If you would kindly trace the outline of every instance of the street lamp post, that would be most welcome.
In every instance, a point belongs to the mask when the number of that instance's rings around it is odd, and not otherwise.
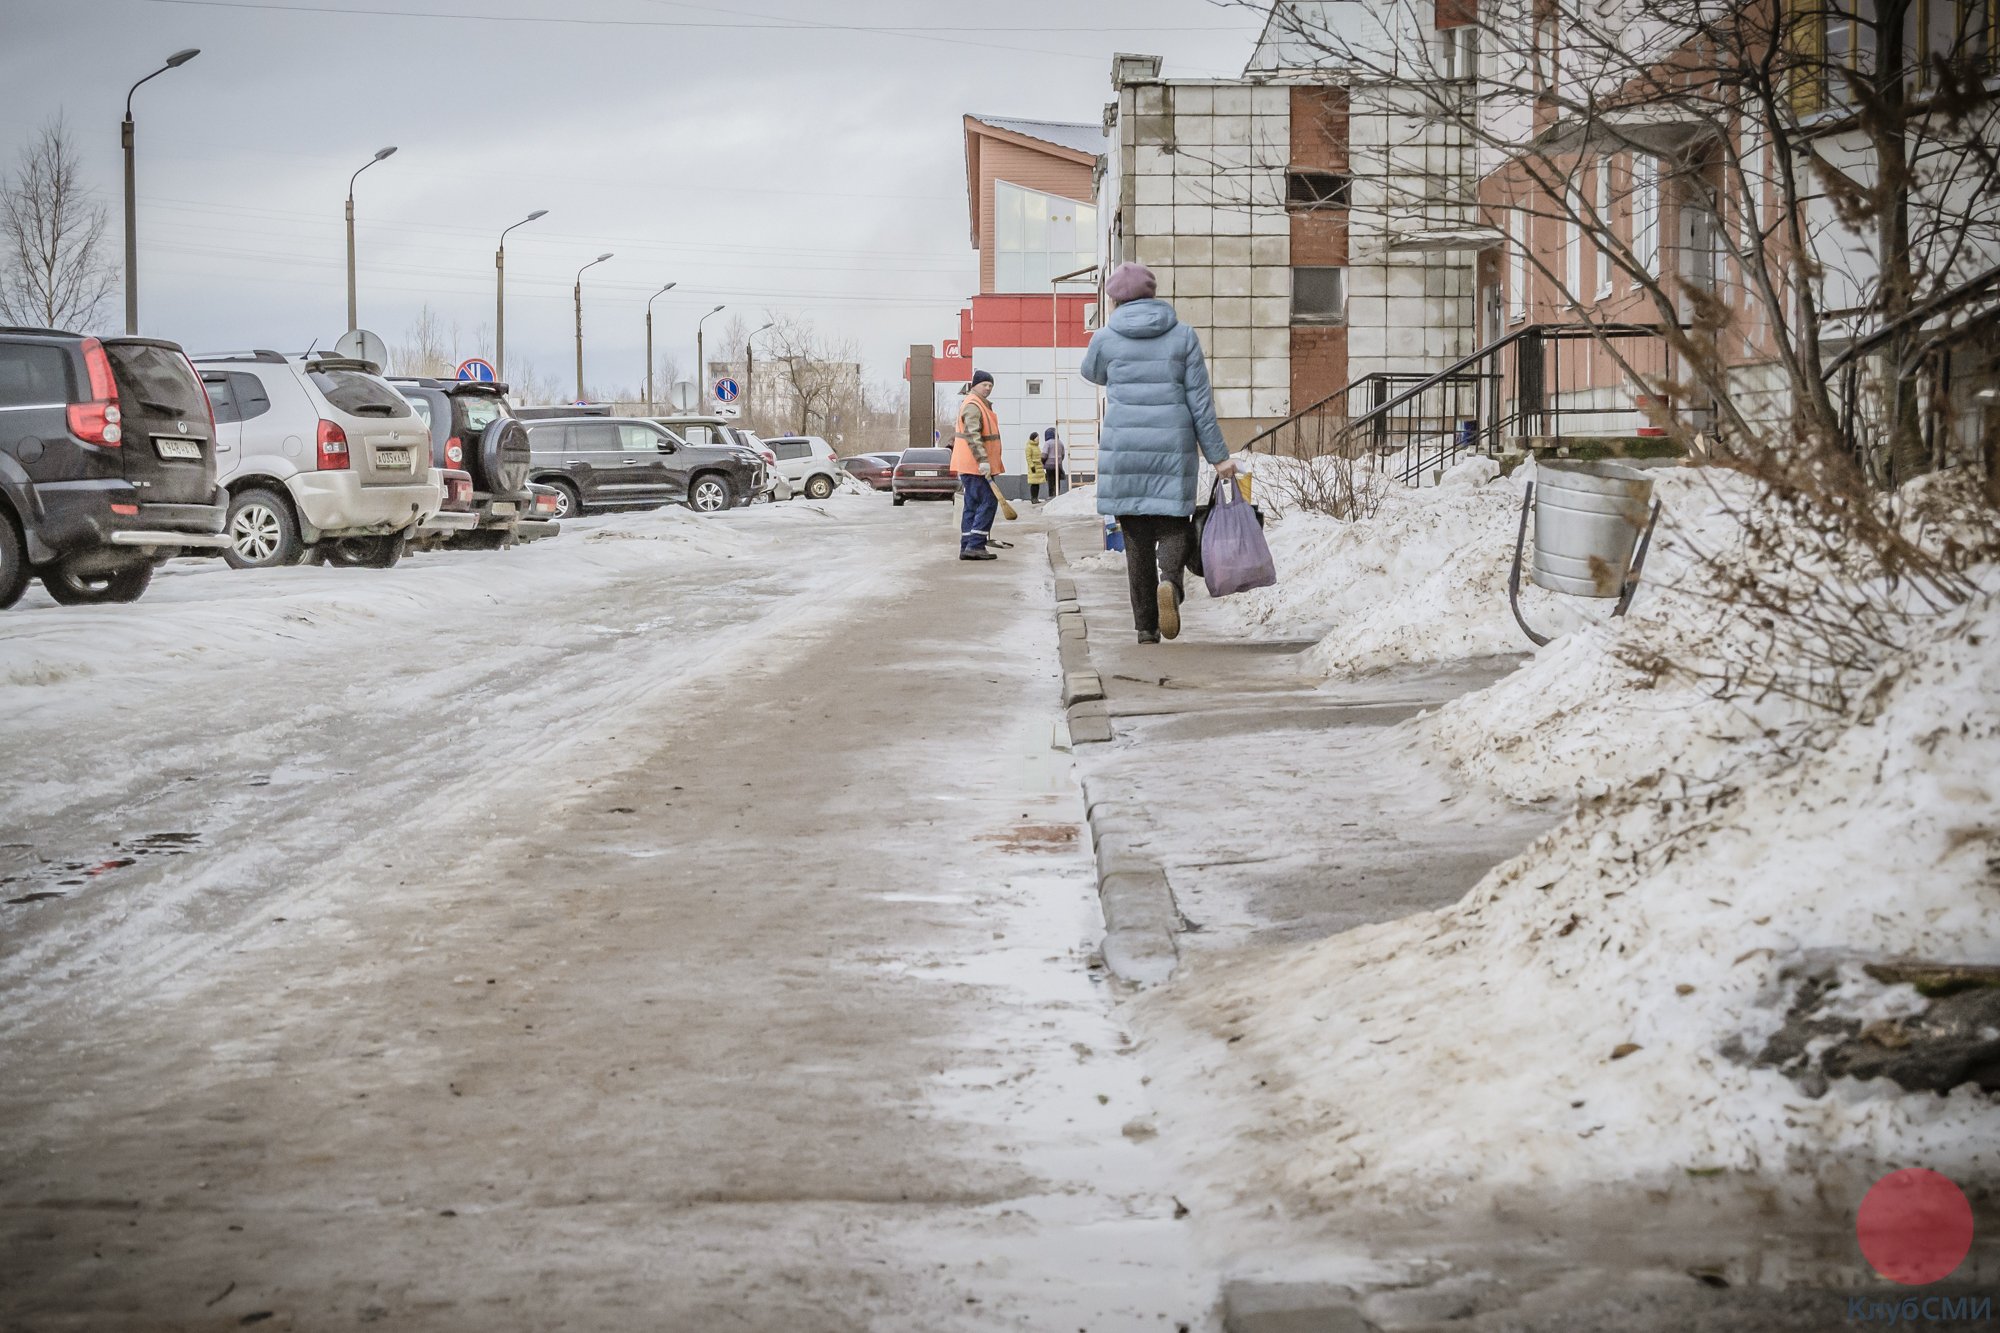
[[[495,378],[501,382],[505,382],[504,337],[504,246],[506,234],[517,227],[536,220],[546,215],[547,210],[536,210],[520,221],[502,230],[496,252],[496,281]]]
[[[582,272],[613,257],[612,252],[606,252],[578,269],[574,289],[576,357],[576,400],[580,402],[585,400],[583,360],[583,332],[581,294],[581,278]]]
[[[646,310],[646,350],[647,364],[645,381],[647,406],[649,413],[657,410],[654,383],[654,354],[652,305],[657,298],[676,287],[678,282],[669,282],[649,298]]]
[[[775,327],[775,322],[768,322],[747,336],[745,342],[746,364],[743,391],[746,417],[755,402],[753,390],[754,384],[754,338]]]
[[[187,48],[172,54],[161,67],[132,85],[128,92],[125,113],[121,126],[121,140],[123,151],[124,186],[125,330],[127,335],[137,335],[137,279],[135,129],[132,113],[132,98],[138,87],[158,75],[188,62],[200,53],[199,48]]]
[[[697,360],[695,373],[698,390],[698,403],[706,404],[706,392],[699,387],[706,383],[707,370],[705,360],[703,328],[707,319],[724,310],[726,306],[720,303],[697,321]]]
[[[356,284],[356,253],[354,215],[354,184],[361,172],[393,155],[398,149],[394,146],[388,146],[377,151],[369,162],[362,165],[350,178],[350,185],[346,200],[347,281],[347,322],[349,330],[358,328]]]

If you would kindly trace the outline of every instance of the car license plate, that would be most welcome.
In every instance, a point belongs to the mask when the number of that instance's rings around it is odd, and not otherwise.
[[[515,515],[517,508],[515,502],[494,502],[491,506],[491,512],[497,516],[504,516]]]
[[[913,476],[921,478],[935,478],[942,474],[936,470],[915,470]]]
[[[411,466],[411,452],[406,449],[380,449],[375,452],[375,463],[377,468],[389,470],[409,470]]]
[[[154,437],[157,453],[163,458],[199,461],[203,457],[200,440],[166,437]]]

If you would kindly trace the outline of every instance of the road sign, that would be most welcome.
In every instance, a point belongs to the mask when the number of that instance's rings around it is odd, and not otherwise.
[[[467,359],[458,365],[456,374],[457,380],[489,383],[496,381],[497,375],[494,366],[484,359],[475,357]]]
[[[681,380],[674,383],[671,388],[672,401],[675,408],[681,412],[692,412],[697,406],[697,385],[692,381]]]
[[[715,408],[715,416],[724,419],[739,419],[741,415],[741,405],[726,403],[721,403]]]
[[[740,387],[734,379],[725,377],[717,380],[714,385],[714,394],[717,401],[721,403],[733,403],[740,397]]]

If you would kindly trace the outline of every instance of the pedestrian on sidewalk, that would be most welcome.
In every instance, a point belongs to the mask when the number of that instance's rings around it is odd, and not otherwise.
[[[999,509],[993,480],[1004,472],[999,421],[989,401],[994,390],[994,377],[988,372],[976,369],[958,416],[957,432],[951,458],[952,471],[960,480],[963,501],[960,560],[987,561],[999,558],[988,548],[992,525]]]
[[[1044,433],[1042,448],[1044,463],[1050,482],[1050,493],[1052,498],[1061,494],[1063,489],[1065,459],[1063,446],[1053,427]]]
[[[1156,293],[1156,277],[1142,265],[1125,262],[1112,271],[1105,288],[1114,313],[1092,337],[1080,367],[1084,380],[1106,388],[1107,405],[1098,446],[1097,510],[1116,519],[1124,534],[1131,601],[1139,643],[1156,643],[1179,635],[1185,557],[1194,510],[1200,458],[1208,458],[1219,479],[1232,482],[1237,472],[1215,414],[1212,390],[1199,338]]]
[[[1039,439],[1039,433],[1031,432],[1025,447],[1026,478],[1028,483],[1030,503],[1039,503],[1041,488],[1046,479],[1045,467]]]

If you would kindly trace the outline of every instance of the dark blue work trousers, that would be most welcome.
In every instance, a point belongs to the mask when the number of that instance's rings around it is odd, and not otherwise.
[[[986,550],[992,526],[998,511],[998,501],[991,480],[976,474],[961,475],[963,506],[961,525],[961,554],[974,553]]]

